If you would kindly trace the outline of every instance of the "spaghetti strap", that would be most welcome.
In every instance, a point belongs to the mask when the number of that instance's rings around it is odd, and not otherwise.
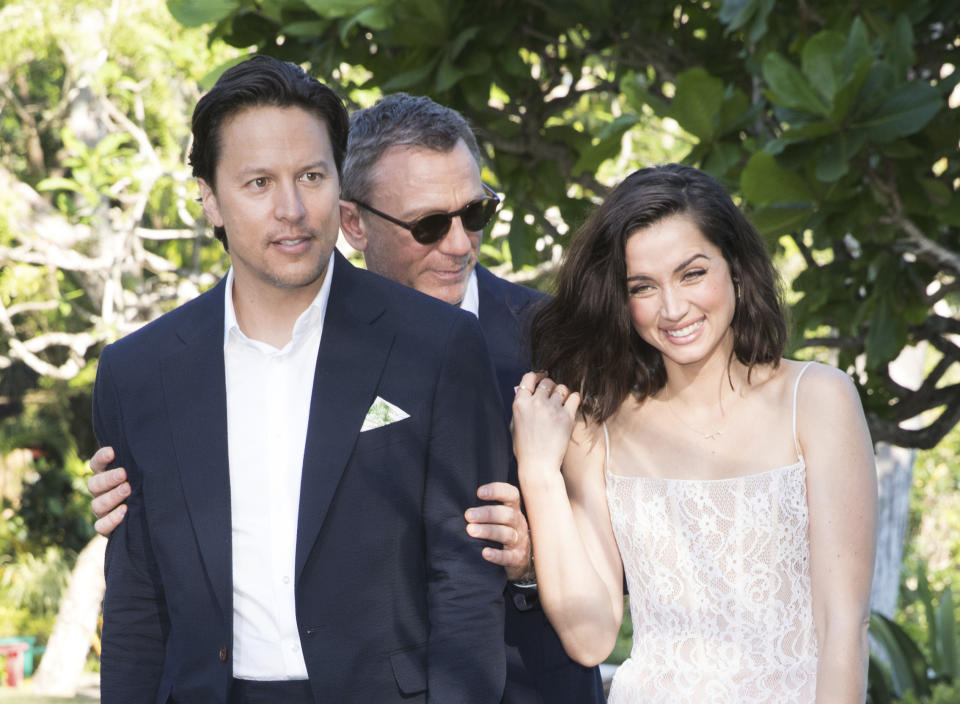
[[[793,436],[795,445],[795,449],[799,460],[804,460],[799,445],[797,429],[797,404],[798,390],[800,379],[812,363],[808,361],[802,368],[798,374],[795,381],[793,396]]]
[[[604,435],[605,445],[604,468],[604,474],[608,473],[609,469],[609,436],[607,427],[605,421],[602,424]]]

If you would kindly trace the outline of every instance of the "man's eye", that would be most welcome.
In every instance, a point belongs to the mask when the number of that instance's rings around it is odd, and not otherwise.
[[[266,187],[268,182],[266,177],[257,177],[251,181],[251,185],[258,189],[262,189]]]
[[[322,173],[316,172],[307,172],[302,175],[301,179],[306,182],[311,183],[315,183],[321,181],[323,177]]]

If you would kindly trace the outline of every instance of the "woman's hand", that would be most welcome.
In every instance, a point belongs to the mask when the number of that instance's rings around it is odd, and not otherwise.
[[[580,401],[580,394],[572,392],[562,384],[557,384],[542,373],[528,372],[517,387],[514,401],[512,430],[515,455],[522,473],[554,472],[560,468],[571,435]]]

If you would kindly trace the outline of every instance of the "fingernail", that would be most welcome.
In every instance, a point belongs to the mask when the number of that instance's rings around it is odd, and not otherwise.
[[[487,498],[490,494],[490,489],[484,486],[478,489],[478,497],[483,498]]]

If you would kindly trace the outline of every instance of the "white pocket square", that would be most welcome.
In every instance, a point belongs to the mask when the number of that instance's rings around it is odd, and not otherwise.
[[[409,417],[409,414],[402,409],[386,400],[378,396],[368,410],[361,428],[361,432],[375,429],[400,421]]]

